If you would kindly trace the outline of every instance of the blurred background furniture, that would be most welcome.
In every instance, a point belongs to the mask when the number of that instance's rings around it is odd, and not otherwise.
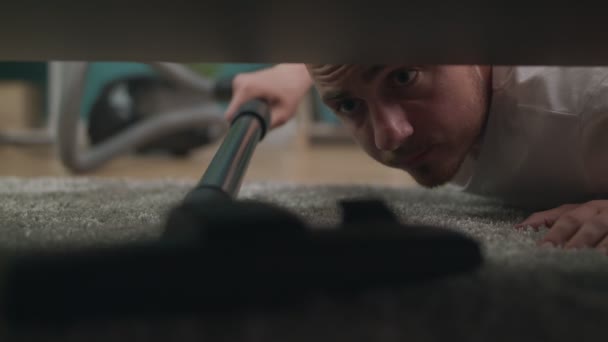
[[[58,63],[30,62],[1,62],[0,67],[0,144],[30,145],[35,144],[53,144],[56,129],[55,125],[56,115],[59,104],[59,96],[60,86],[56,83],[61,78]]]

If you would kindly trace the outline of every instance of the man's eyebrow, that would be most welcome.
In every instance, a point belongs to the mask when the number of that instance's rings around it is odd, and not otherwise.
[[[365,82],[369,82],[375,78],[379,73],[387,67],[386,65],[373,65],[366,70],[362,74],[362,78]],[[351,97],[350,93],[345,91],[330,91],[323,95],[322,98],[323,101],[331,101],[343,98]]]
[[[325,101],[331,101],[339,99],[351,97],[350,93],[346,91],[330,91],[324,94],[323,93],[322,100]]]

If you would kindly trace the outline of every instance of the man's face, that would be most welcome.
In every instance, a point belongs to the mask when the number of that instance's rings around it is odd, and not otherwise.
[[[429,187],[441,185],[450,180],[456,173],[467,154],[479,135],[485,118],[488,103],[486,85],[477,66],[431,66],[383,65],[379,66],[361,65],[308,65],[309,71],[323,100],[342,120],[355,139],[370,156],[382,164],[407,171],[419,184]]]

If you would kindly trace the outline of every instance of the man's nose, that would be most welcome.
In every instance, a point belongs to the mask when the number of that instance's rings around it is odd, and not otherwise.
[[[403,108],[399,105],[388,105],[385,104],[376,106],[376,110],[373,110],[372,117],[372,123],[375,142],[376,147],[380,150],[387,151],[393,151],[400,147],[414,131],[413,128],[407,118],[407,114]]]

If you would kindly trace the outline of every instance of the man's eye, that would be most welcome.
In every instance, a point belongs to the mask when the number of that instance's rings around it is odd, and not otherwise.
[[[390,80],[392,85],[398,87],[406,86],[412,83],[416,79],[418,71],[416,70],[401,69],[394,72],[390,75]]]
[[[337,107],[339,112],[345,114],[351,114],[359,109],[360,105],[360,102],[356,100],[352,99],[348,99],[340,102],[339,103]]]

